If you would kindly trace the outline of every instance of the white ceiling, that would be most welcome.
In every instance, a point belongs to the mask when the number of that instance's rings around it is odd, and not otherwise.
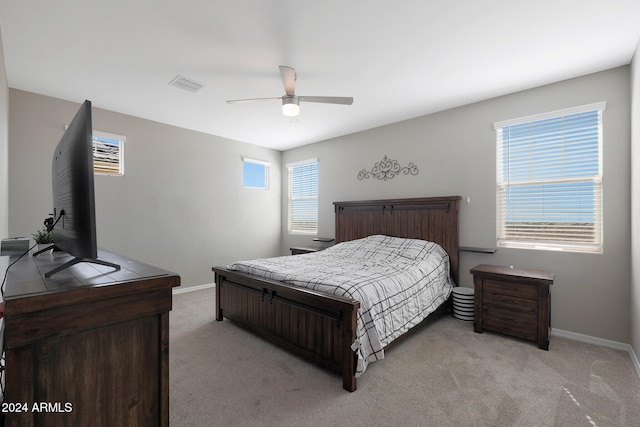
[[[630,63],[640,36],[640,0],[377,0],[236,0],[0,0],[0,21],[9,87],[78,102],[88,99],[97,107],[245,142],[282,150],[335,137],[505,94]],[[277,66],[286,64],[297,69],[297,95],[353,96],[352,106],[303,103],[297,122],[282,115],[279,100],[227,105],[226,99],[282,96],[284,92]],[[168,85],[177,74],[206,85],[194,94]]]

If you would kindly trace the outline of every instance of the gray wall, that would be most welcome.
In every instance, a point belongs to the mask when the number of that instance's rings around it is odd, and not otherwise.
[[[514,94],[286,151],[281,164],[313,157],[319,158],[319,235],[334,236],[333,201],[379,198],[459,195],[464,197],[460,215],[461,246],[495,247],[496,235],[496,159],[494,122],[544,112],[601,101],[607,102],[604,118],[604,251],[600,254],[584,254],[512,249],[500,249],[492,255],[461,252],[461,286],[472,286],[471,268],[480,262],[550,270],[556,273],[556,281],[552,288],[552,327],[559,329],[625,343],[629,342],[630,252],[630,72],[627,66]],[[386,155],[403,166],[413,161],[420,169],[417,176],[402,175],[386,182],[373,179],[359,181],[356,177],[359,170],[369,169]],[[307,236],[286,235],[286,217],[283,217],[283,251],[296,244],[309,244],[312,239]],[[283,179],[282,212],[286,212],[286,175]],[[464,202],[470,196],[470,205]]]
[[[632,165],[631,193],[632,207],[631,212],[632,218],[631,239],[632,243],[631,252],[631,263],[632,271],[630,307],[631,313],[631,345],[636,356],[640,354],[640,43],[636,50],[631,66],[632,103],[631,112],[632,152],[631,159]]]
[[[0,32],[0,238],[4,238],[9,237],[8,230],[8,189],[9,185],[8,170],[8,132],[9,110],[9,91],[6,74],[3,49],[2,37]],[[0,273],[3,277],[8,263],[8,257],[0,257]]]
[[[103,110],[93,104],[93,129],[126,136],[125,155],[125,177],[97,175],[95,179],[97,225],[99,246],[178,273],[184,286],[212,283],[211,266],[225,265],[235,260],[278,254],[280,249],[280,152]],[[32,234],[51,210],[51,160],[53,151],[65,128],[79,108],[79,104],[17,90],[10,89],[9,202],[9,229],[12,236]],[[242,156],[271,161],[271,189],[267,191],[242,188]]]

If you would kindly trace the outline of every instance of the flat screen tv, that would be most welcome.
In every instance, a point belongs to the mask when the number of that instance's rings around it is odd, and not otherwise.
[[[92,125],[91,102],[87,100],[82,105],[65,131],[53,154],[52,173],[53,217],[44,221],[47,227],[53,230],[53,246],[34,253],[35,256],[52,248],[56,250],[64,251],[73,258],[69,261],[44,274],[47,278],[78,263],[89,262],[120,269],[119,265],[98,259],[98,251],[96,233]]]

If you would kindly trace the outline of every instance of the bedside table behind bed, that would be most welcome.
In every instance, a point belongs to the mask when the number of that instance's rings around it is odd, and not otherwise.
[[[474,278],[475,310],[474,331],[481,334],[484,329],[536,342],[540,349],[548,350],[549,344],[550,312],[550,287],[553,283],[555,274],[546,271],[487,265],[482,264],[471,269]]]

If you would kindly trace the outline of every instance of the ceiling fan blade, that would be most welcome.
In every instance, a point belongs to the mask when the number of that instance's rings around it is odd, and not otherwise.
[[[353,97],[342,97],[320,96],[298,96],[298,100],[306,102],[327,103],[336,104],[351,105],[353,102]]]
[[[292,96],[295,95],[295,89],[296,73],[294,68],[286,66],[279,66],[282,80],[284,85],[286,95]]]
[[[226,102],[230,104],[243,102],[250,101],[255,101],[274,100],[280,100],[283,98],[281,97],[270,97],[268,98],[257,98],[243,99],[227,100]]]

